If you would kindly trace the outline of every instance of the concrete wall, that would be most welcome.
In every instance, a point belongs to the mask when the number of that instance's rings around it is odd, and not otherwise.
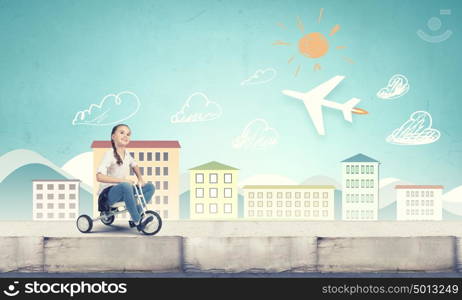
[[[198,237],[194,238],[186,238],[184,244],[185,271],[206,272],[270,272],[274,273],[281,272],[312,272],[316,270],[316,251],[317,245],[315,237],[214,237]]]
[[[449,236],[408,237],[364,237],[356,238],[279,237],[175,237],[153,236],[115,237],[110,237],[61,238],[37,237],[0,237],[0,272],[174,272],[345,272],[462,272],[462,260],[461,239]]]
[[[456,267],[456,241],[454,237],[373,237],[369,238],[318,238],[318,270],[322,272],[388,272],[411,271],[446,272],[455,271]]]

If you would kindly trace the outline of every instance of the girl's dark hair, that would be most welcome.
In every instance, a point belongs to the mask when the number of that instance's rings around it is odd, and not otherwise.
[[[117,153],[114,141],[113,142],[112,136],[120,126],[127,126],[125,127],[129,128],[129,126],[125,124],[118,124],[112,128],[111,137],[111,142],[114,154],[114,156],[116,159],[118,165],[122,165],[123,162],[119,154]]]

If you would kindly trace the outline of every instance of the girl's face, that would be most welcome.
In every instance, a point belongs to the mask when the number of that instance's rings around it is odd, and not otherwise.
[[[131,133],[130,129],[126,126],[119,126],[116,130],[114,134],[113,133],[112,138],[117,146],[121,146],[125,147],[130,141]]]

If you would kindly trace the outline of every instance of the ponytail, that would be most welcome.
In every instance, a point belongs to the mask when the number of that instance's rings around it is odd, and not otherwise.
[[[114,156],[116,159],[118,165],[122,165],[123,162],[119,154],[117,153],[114,141],[111,138],[112,149],[113,147]]]
[[[116,160],[118,165],[122,165],[123,163],[123,162],[120,156],[117,152],[114,141],[113,142],[112,135],[114,134],[118,127],[122,126],[126,126],[128,129],[128,125],[123,124],[119,124],[115,126],[114,126],[111,133],[111,142],[114,154],[114,156]]]

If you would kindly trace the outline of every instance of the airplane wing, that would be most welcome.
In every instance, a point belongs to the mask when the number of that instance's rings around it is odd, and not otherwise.
[[[315,96],[316,98],[323,99],[342,81],[345,77],[346,76],[340,76],[338,75],[336,76],[316,87],[308,92],[310,96]]]
[[[324,125],[323,118],[322,110],[322,106],[320,103],[316,103],[310,102],[305,100],[304,103],[307,110],[316,129],[319,135],[325,135]]]

